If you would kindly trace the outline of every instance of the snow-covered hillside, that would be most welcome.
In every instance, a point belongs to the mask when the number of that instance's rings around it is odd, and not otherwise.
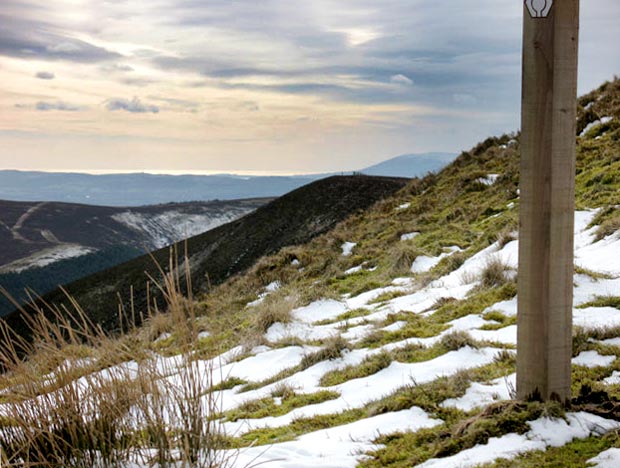
[[[45,202],[36,203],[0,201],[0,240],[3,244],[0,254],[0,273],[20,272],[28,269],[47,266],[59,260],[74,258],[116,246],[132,247],[142,252],[151,251],[207,231],[244,216],[270,200],[264,199],[196,202],[127,208],[120,208]]]
[[[19,273],[32,268],[41,268],[61,260],[69,259],[79,257],[96,251],[96,249],[75,244],[60,244],[42,250],[24,258],[15,261],[0,267],[0,273],[12,272]]]
[[[112,215],[113,219],[140,233],[144,237],[150,239],[150,249],[160,248],[207,231],[234,220],[247,213],[247,210],[232,210],[222,213],[202,213],[190,214],[180,211],[172,210],[152,215],[138,212],[126,211]]]
[[[359,347],[343,350],[340,358],[324,361],[252,391],[240,392],[241,386],[221,393],[222,410],[229,411],[252,402],[271,397],[277,389],[286,386],[301,394],[314,394],[328,389],[339,395],[328,401],[297,408],[281,416],[239,420],[223,424],[228,434],[238,435],[261,428],[287,426],[299,418],[309,418],[320,415],[333,415],[360,408],[395,394],[408,385],[419,385],[469,369],[492,364],[505,349],[512,354],[516,341],[516,325],[495,329],[484,329],[499,322],[484,318],[490,311],[512,318],[516,313],[516,297],[510,300],[497,302],[477,314],[472,314],[447,322],[445,330],[434,336],[399,340],[377,347]],[[292,311],[292,322],[272,324],[264,337],[270,343],[295,342],[296,346],[280,347],[259,346],[253,349],[250,357],[220,366],[216,374],[252,382],[267,380],[299,365],[305,356],[319,350],[311,344],[338,335],[354,345],[378,330],[393,332],[403,328],[408,322],[400,320],[384,327],[387,317],[400,311],[413,315],[432,316],[442,299],[463,299],[478,286],[487,264],[500,260],[510,276],[517,267],[518,239],[501,246],[495,243],[468,259],[460,268],[420,289],[413,278],[396,278],[392,285],[338,300],[322,299]],[[240,466],[254,459],[273,462],[274,467],[355,467],[362,454],[376,448],[373,442],[381,435],[434,427],[443,423],[420,408],[413,407],[406,410],[364,418],[352,423],[303,435],[297,440],[274,445],[265,451],[263,446],[242,451]],[[566,413],[565,418],[542,417],[528,422],[530,430],[524,434],[508,433],[449,457],[429,460],[417,466],[424,467],[460,468],[477,466],[500,458],[509,459],[525,452],[563,446],[574,439],[603,434],[620,428],[620,423],[584,412]],[[620,326],[620,310],[613,307],[593,307],[586,304],[620,291],[620,234],[615,234],[594,243],[595,226],[588,228],[596,211],[576,212],[576,256],[578,263],[610,278],[598,279],[582,274],[575,274],[574,324],[586,330]],[[367,377],[352,379],[335,386],[321,385],[321,379],[330,372],[360,365],[374,356],[412,347],[432,348],[454,332],[467,332],[480,346],[465,346],[432,359],[413,363],[402,363],[395,359],[383,369]],[[463,396],[442,401],[442,407],[471,411],[499,401],[511,399],[516,375],[511,373],[491,381],[472,382]],[[616,363],[619,348],[615,354],[602,355],[595,351],[582,351],[574,360],[574,365],[592,368],[607,368]],[[355,318],[339,319],[349,311],[363,309],[368,313]],[[399,297],[378,303],[372,301],[385,294],[399,292]],[[616,452],[609,452],[605,457],[617,456]],[[610,369],[606,378],[613,376]]]
[[[320,298],[307,305],[293,309],[286,323],[274,322],[265,332],[260,344],[249,349],[242,345],[230,349],[213,358],[196,360],[190,355],[168,357],[155,353],[145,362],[125,362],[68,384],[82,399],[89,400],[91,386],[119,378],[136,379],[142,368],[155,368],[167,391],[187,395],[189,382],[197,378],[199,388],[223,388],[212,393],[201,392],[202,407],[218,418],[217,432],[238,438],[268,430],[280,433],[300,422],[348,415],[343,424],[336,423],[327,428],[307,431],[292,440],[210,454],[199,454],[227,461],[225,466],[245,467],[260,464],[284,468],[314,467],[337,468],[354,467],[368,458],[366,454],[383,447],[379,442],[394,433],[413,433],[445,427],[447,423],[437,414],[415,405],[399,410],[368,411],[380,402],[389,407],[390,399],[403,398],[410,389],[465,375],[477,376],[469,381],[461,395],[436,402],[438,407],[470,415],[514,397],[515,374],[505,365],[513,358],[516,341],[516,325],[499,326],[516,315],[516,298],[498,301],[480,311],[443,322],[440,333],[400,339],[399,333],[418,320],[432,320],[446,301],[465,301],[480,287],[488,265],[501,262],[507,279],[514,276],[517,263],[518,239],[503,243],[498,241],[467,259],[459,268],[422,286],[416,279],[436,265],[429,261],[427,269],[418,268],[414,276],[394,278],[391,285],[337,298]],[[561,416],[545,415],[524,422],[528,431],[507,432],[448,456],[431,458],[414,466],[426,468],[471,468],[500,458],[509,460],[530,452],[563,447],[575,440],[597,437],[620,429],[620,422],[583,411],[569,411]],[[620,309],[590,305],[620,291],[619,232],[597,241],[594,236],[598,226],[592,224],[598,210],[577,211],[575,258],[589,273],[575,273],[574,324],[586,333],[605,327],[620,330]],[[591,340],[593,349],[580,352],[572,362],[576,368],[597,369],[605,386],[619,385],[620,337]],[[620,464],[620,451],[608,448],[592,459],[592,466],[603,468]],[[182,419],[179,406],[164,398],[164,419],[173,429]],[[269,284],[261,294],[262,300],[245,305],[250,312],[280,290],[279,283]],[[59,373],[90,366],[93,360],[66,360]],[[126,466],[148,467],[146,453],[134,454]],[[340,339],[338,352],[325,360],[318,356]],[[274,415],[252,416],[261,406],[275,408]],[[143,422],[139,404],[126,416]],[[378,347],[370,338],[379,333],[390,338]],[[383,362],[374,371],[351,372],[372,365],[379,359]],[[168,331],[154,340],[154,345],[173,339]],[[292,398],[308,402],[282,410]],[[3,403],[0,413],[7,418],[14,413]],[[504,372],[499,378],[495,366],[502,361]],[[211,339],[208,331],[198,335],[198,341]],[[47,403],[57,405],[62,390]],[[457,250],[448,248],[446,256],[453,255]],[[330,384],[330,379],[339,378],[340,383]],[[354,246],[340,255],[351,254]]]

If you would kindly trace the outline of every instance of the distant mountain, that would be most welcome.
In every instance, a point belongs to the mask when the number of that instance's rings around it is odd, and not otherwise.
[[[23,201],[52,201],[107,206],[131,206],[150,205],[173,202],[184,202],[200,200],[226,200],[267,197],[277,197],[316,180],[328,177],[335,174],[323,174],[284,176],[241,176],[228,174],[214,175],[159,175],[140,173],[96,175],[76,173],[57,173],[14,171],[0,171],[0,199]],[[446,153],[426,153],[400,156],[359,171],[367,175],[405,177],[410,178],[424,175],[430,171],[438,171],[456,156]]]
[[[52,201],[107,206],[130,206],[153,205],[163,203],[214,200],[228,200],[279,196],[324,176],[277,176],[243,177],[232,175],[158,175],[141,173],[96,175],[77,173],[60,173],[9,171],[0,171],[0,199],[26,201]]]
[[[452,153],[430,152],[432,153],[414,154],[408,154],[399,156],[361,170],[361,172],[368,175],[381,176],[407,177],[409,178],[425,176],[429,172],[435,172],[441,169],[455,159],[457,155]]]

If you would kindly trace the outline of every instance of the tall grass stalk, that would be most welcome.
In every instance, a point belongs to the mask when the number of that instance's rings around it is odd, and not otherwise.
[[[136,329],[136,315],[133,305],[128,313],[121,307],[119,317],[126,335],[115,337],[103,332],[67,293],[69,307],[47,304],[39,298],[31,303],[32,313],[21,312],[33,332],[31,338],[25,340],[0,320],[0,365],[4,371],[0,378],[0,442],[2,467],[71,468],[105,468],[135,466],[226,468],[236,464],[239,452],[227,449],[226,436],[221,421],[221,392],[211,390],[217,382],[220,363],[215,359],[204,361],[198,359],[198,330],[188,258],[180,265],[175,251],[171,251],[168,269],[159,268],[160,279],[150,278],[163,297],[170,325],[179,341],[179,355],[168,358],[146,350],[148,334]],[[154,300],[146,312],[148,317],[159,317],[160,313]]]

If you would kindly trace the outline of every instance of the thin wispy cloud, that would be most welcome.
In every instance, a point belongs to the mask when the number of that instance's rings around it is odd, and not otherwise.
[[[402,85],[409,86],[413,85],[413,80],[402,74],[397,74],[390,77],[390,82]]]

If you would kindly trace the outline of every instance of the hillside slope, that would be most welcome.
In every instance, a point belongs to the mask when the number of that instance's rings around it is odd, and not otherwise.
[[[62,401],[70,431],[63,432],[63,444],[45,446],[62,461],[95,455],[120,466],[166,466],[172,458],[186,466],[244,467],[259,462],[282,468],[419,467],[427,468],[502,467],[613,467],[620,465],[620,138],[620,80],[616,80],[580,99],[577,168],[573,365],[573,402],[568,409],[556,403],[512,401],[515,367],[519,141],[517,134],[488,139],[460,156],[439,174],[410,182],[406,187],[304,244],[286,247],[253,263],[251,268],[192,300],[180,298],[174,274],[168,277],[168,314],[153,312],[146,325],[114,341],[86,337],[87,346],[73,335],[46,339],[49,323],[28,348],[35,353],[29,363],[3,358],[10,371],[4,381],[4,414],[16,415],[0,432],[5,452],[16,460],[38,449],[42,437],[52,438],[59,424],[46,416]],[[111,424],[124,437],[116,439],[81,438],[72,434],[104,434]],[[96,417],[76,418],[85,404]],[[66,444],[82,448],[67,455]]]
[[[243,200],[181,203],[136,207],[108,207],[51,202],[26,202],[0,201],[0,272],[19,271],[38,266],[44,266],[60,259],[74,257],[105,248],[121,245],[133,247],[142,251],[155,249],[203,232],[236,219],[265,204],[272,199],[249,199]]]
[[[196,291],[208,289],[208,283],[215,285],[253,265],[262,256],[275,252],[285,246],[303,243],[327,231],[348,216],[394,193],[407,183],[406,179],[359,176],[338,176],[317,181],[279,198],[244,217],[200,235],[187,239],[186,245],[191,267],[191,275]],[[131,301],[129,290],[133,290],[133,305],[143,311],[147,303],[146,290],[149,276],[159,277],[157,264],[167,267],[170,253],[169,248],[164,248],[68,285],[65,289],[80,302],[92,319],[108,330],[118,325],[118,302],[120,294],[128,308]],[[66,303],[65,293],[58,290],[45,296],[45,301],[54,304]],[[18,314],[5,319],[20,330]],[[185,254],[185,247],[181,246],[178,252],[179,258]]]

